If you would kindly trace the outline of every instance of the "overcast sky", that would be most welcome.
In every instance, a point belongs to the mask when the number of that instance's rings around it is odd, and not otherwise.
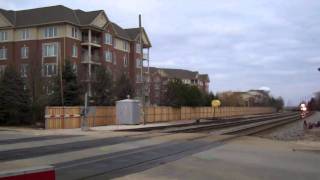
[[[123,27],[133,27],[138,25],[138,13],[142,14],[143,24],[148,34],[153,46],[151,50],[151,65],[159,67],[182,68],[193,70],[209,74],[211,80],[210,89],[215,92],[230,90],[240,90],[257,89],[261,87],[269,87],[273,95],[284,97],[286,103],[292,104],[311,96],[313,92],[320,90],[319,78],[320,74],[317,70],[320,65],[320,0],[207,0],[104,0],[74,0],[70,1],[54,0],[0,0],[1,8],[16,10],[61,4],[74,9],[93,10],[104,9],[110,20],[114,21]]]

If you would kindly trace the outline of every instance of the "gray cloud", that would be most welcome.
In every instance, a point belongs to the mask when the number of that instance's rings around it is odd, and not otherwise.
[[[316,69],[320,64],[320,2],[316,0],[270,0],[266,1],[246,0],[230,0],[218,1],[204,0],[200,1],[190,0],[157,0],[119,0],[115,1],[107,0],[91,0],[89,4],[86,0],[70,1],[50,1],[40,0],[36,1],[0,0],[2,8],[17,9],[22,9],[55,4],[63,4],[72,8],[78,8],[89,10],[104,9],[110,18],[124,27],[137,26],[137,16],[140,12],[143,16],[143,23],[149,35],[153,45],[151,52],[151,65],[156,66],[178,68],[185,68],[209,74],[212,82],[210,88],[215,91],[232,90],[246,90],[263,86],[270,87],[273,94],[277,96],[283,96],[286,102],[297,103],[305,97],[320,89],[318,81],[320,74]]]

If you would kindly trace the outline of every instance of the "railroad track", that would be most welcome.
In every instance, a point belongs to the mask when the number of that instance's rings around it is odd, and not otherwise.
[[[221,123],[233,122],[243,120],[255,118],[259,118],[274,117],[278,115],[284,114],[286,113],[273,113],[271,114],[262,114],[258,115],[242,116],[237,116],[225,118],[213,118],[199,119],[189,123],[176,124],[160,126],[145,127],[139,128],[129,129],[115,130],[118,131],[131,131],[136,132],[155,131],[159,131],[164,130],[170,128],[179,128],[191,126],[200,125],[205,125]]]
[[[188,133],[197,132],[210,131],[212,130],[225,128],[237,126],[265,121],[273,120],[278,118],[287,117],[297,116],[299,114],[295,113],[283,113],[279,114],[271,115],[259,117],[254,117],[243,119],[230,120],[226,122],[220,121],[222,122],[213,122],[204,124],[175,128],[168,128],[164,130],[160,131],[162,132],[169,133]]]
[[[148,130],[144,135],[152,138],[165,135],[173,136],[179,133],[192,132],[196,132],[194,138],[187,138],[183,140],[169,142],[126,151],[122,151],[99,157],[91,158],[77,162],[72,162],[65,164],[56,164],[57,172],[58,177],[64,178],[71,174],[68,179],[106,179],[118,177],[133,173],[138,172],[166,163],[173,161],[216,147],[220,146],[232,139],[247,135],[253,134],[259,132],[295,121],[301,120],[299,113],[282,113],[280,114],[276,114],[257,117],[252,117],[245,119],[240,118],[236,120],[227,122],[204,123],[194,127],[190,126],[170,128],[165,128],[158,131],[152,131]],[[220,138],[216,138],[216,134],[229,136],[219,136]],[[86,171],[86,174],[80,174]]]

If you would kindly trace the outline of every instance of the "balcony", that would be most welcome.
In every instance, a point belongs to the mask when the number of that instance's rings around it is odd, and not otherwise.
[[[143,53],[143,60],[149,60],[149,54],[147,53]]]
[[[94,64],[98,65],[102,64],[100,62],[100,57],[98,56],[91,56],[91,59],[89,59],[88,55],[84,55],[83,57],[82,55],[81,62],[81,63],[86,64]]]
[[[83,36],[82,39],[81,45],[89,45],[89,44],[96,47],[101,47],[101,41],[100,37],[96,36],[92,36],[91,38],[91,42],[89,42],[89,40],[88,36]]]

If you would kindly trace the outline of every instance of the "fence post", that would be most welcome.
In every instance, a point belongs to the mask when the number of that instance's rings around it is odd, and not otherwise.
[[[86,131],[89,130],[88,125],[88,116],[87,118],[88,111],[87,113],[88,109],[88,95],[89,94],[85,93],[85,104],[83,112],[84,110],[83,114],[82,112],[83,115],[81,119],[82,119],[81,125],[81,129],[82,131]]]
[[[47,119],[48,112],[48,108],[46,105],[45,110],[45,129],[46,129],[50,128],[47,126],[49,126],[48,117]]]

